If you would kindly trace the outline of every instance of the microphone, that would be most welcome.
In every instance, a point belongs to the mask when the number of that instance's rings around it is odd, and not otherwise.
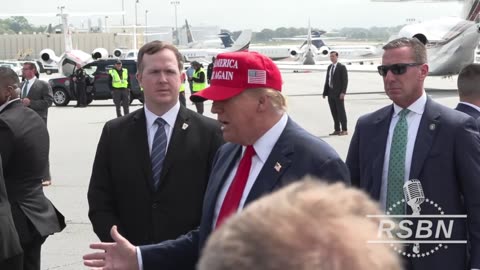
[[[425,200],[423,189],[421,183],[418,179],[412,179],[406,181],[403,187],[404,192],[404,196],[408,204],[412,210],[412,215],[416,216],[420,215],[420,210],[421,210],[420,206]],[[420,247],[419,243],[414,243],[412,249],[413,252],[417,254],[420,252]]]
[[[411,208],[413,213],[413,215],[419,215],[421,210],[420,205],[425,201],[425,197],[421,183],[418,179],[412,179],[406,181],[403,187],[404,195],[405,198],[407,203]]]

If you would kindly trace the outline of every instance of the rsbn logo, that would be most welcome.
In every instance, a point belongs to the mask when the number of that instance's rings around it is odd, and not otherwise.
[[[405,198],[393,205],[387,207],[386,215],[368,215],[367,218],[374,218],[379,220],[377,239],[368,240],[368,243],[375,244],[388,244],[400,254],[407,257],[420,258],[431,255],[440,250],[447,249],[449,244],[466,244],[468,240],[462,239],[453,239],[452,234],[454,226],[462,226],[468,215],[449,215],[445,214],[441,206],[429,199],[425,197],[420,181],[416,179],[406,181],[403,187]],[[391,215],[390,213],[397,207],[405,207],[406,202],[412,211],[412,215]],[[438,214],[421,215],[421,206],[423,202],[423,208],[429,208],[429,213],[438,212]]]

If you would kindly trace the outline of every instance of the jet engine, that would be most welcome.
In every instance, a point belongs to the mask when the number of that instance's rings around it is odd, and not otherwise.
[[[55,62],[58,62],[59,58],[59,57],[56,56],[53,50],[49,49],[45,49],[40,52],[40,57],[43,63],[47,64],[51,64]]]
[[[108,51],[104,48],[97,48],[92,51],[92,58],[95,60],[101,59],[105,59],[108,58]]]
[[[319,54],[323,55],[327,55],[331,52],[330,51],[329,47],[325,46],[323,46],[318,49]]]
[[[290,50],[290,55],[294,57],[297,57],[299,53],[297,50],[293,49]]]
[[[113,56],[117,58],[120,58],[124,53],[121,49],[117,48],[113,51]]]
[[[424,34],[420,33],[413,35],[413,38],[416,38],[425,45],[428,43],[428,39],[427,38]]]

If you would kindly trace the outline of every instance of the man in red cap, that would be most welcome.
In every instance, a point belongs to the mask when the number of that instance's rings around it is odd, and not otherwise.
[[[111,234],[116,243],[104,243],[92,244],[90,248],[103,250],[84,256],[84,265],[99,269],[194,269],[201,250],[212,230],[218,227],[231,215],[240,210],[246,205],[264,194],[271,192],[306,175],[312,175],[330,182],[339,181],[350,182],[347,167],[334,150],[326,143],[307,132],[286,115],[286,101],[281,93],[282,83],[281,74],[276,66],[269,58],[254,52],[234,52],[219,54],[215,62],[209,87],[191,97],[191,101],[213,100],[212,113],[217,114],[222,126],[224,140],[228,142],[219,149],[214,161],[203,205],[202,219],[200,227],[177,239],[148,246],[135,247],[119,234],[115,226],[111,229]]]

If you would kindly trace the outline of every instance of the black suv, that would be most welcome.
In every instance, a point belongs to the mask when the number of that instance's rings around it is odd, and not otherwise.
[[[94,100],[106,100],[112,98],[109,83],[109,75],[108,71],[113,68],[117,59],[105,59],[95,61],[84,66],[85,73],[88,75],[87,82],[87,103],[89,104]],[[72,100],[76,100],[75,90],[73,79],[73,77],[61,77],[48,80],[53,90],[53,97],[55,105],[60,106],[66,106]],[[128,87],[131,89],[130,96],[130,103],[135,99],[139,99],[143,104],[143,93],[141,90],[135,75],[137,71],[136,60],[122,60],[122,67],[128,69],[131,85]]]

